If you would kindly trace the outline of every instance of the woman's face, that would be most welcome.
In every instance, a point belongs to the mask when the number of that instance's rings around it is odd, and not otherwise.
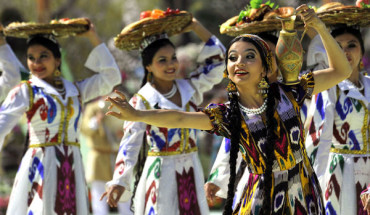
[[[55,58],[53,54],[50,50],[45,47],[41,45],[36,44],[31,46],[30,46],[27,51],[27,63],[28,67],[32,74],[33,75],[50,83],[54,80],[53,74],[56,69],[57,69],[60,64],[60,59]]]
[[[233,81],[237,86],[248,85],[253,85],[257,86],[260,81],[266,74],[266,73],[262,65],[262,60],[259,52],[256,47],[252,44],[248,42],[240,41],[236,41],[238,42],[233,43],[230,48],[228,52],[227,68],[228,74],[229,79]]]
[[[166,45],[158,50],[155,54],[150,65],[145,68],[149,71],[153,73],[153,81],[156,83],[160,83],[164,81],[168,81],[172,82],[177,76],[179,65],[179,63],[177,59],[175,49],[170,45]]]
[[[362,57],[361,48],[359,40],[356,37],[349,33],[344,33],[344,34],[336,36],[335,38],[338,43],[343,50],[352,68],[352,71],[356,71],[358,68],[360,61]]]

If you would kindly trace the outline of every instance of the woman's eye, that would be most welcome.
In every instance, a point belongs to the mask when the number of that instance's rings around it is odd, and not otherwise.
[[[166,61],[166,59],[162,58],[160,59],[159,60],[160,63],[165,63]]]
[[[253,54],[247,54],[246,57],[248,59],[254,59],[255,57],[255,55]]]
[[[355,48],[356,46],[356,44],[350,44],[349,43],[348,48]]]
[[[229,60],[233,62],[237,60],[237,57],[233,55],[232,55],[228,57]]]
[[[173,55],[172,60],[177,60],[177,58],[178,57],[174,56]]]

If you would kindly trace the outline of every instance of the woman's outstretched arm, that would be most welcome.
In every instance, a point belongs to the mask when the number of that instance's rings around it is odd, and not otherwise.
[[[112,111],[107,112],[106,115],[110,115],[122,120],[131,121],[138,121],[143,122],[147,124],[154,125],[158,127],[175,128],[191,128],[203,130],[210,130],[213,128],[211,122],[209,118],[205,113],[201,112],[187,112],[175,110],[164,110],[160,109],[152,110],[137,110],[132,107],[126,99],[125,95],[119,91],[115,91],[120,97],[107,97],[106,101],[110,101],[109,111],[114,107],[118,108],[118,112]]]

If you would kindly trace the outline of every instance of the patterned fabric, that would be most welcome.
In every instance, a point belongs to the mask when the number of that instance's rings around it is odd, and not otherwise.
[[[365,189],[370,180],[370,171],[369,124],[370,120],[368,115],[370,98],[370,78],[361,75],[360,79],[365,87],[363,95],[351,84],[346,81],[341,82],[336,86],[328,90],[315,95],[312,105],[316,106],[312,119],[307,137],[306,148],[314,169],[317,174],[323,193],[323,197],[327,213],[334,214],[366,214],[362,206],[360,198],[361,191]]]
[[[13,215],[17,214],[48,215],[76,215],[89,213],[87,189],[78,138],[81,112],[80,96],[83,103],[99,96],[104,95],[111,91],[113,86],[117,85],[121,80],[119,70],[112,56],[105,45],[101,44],[93,49],[85,65],[92,70],[97,72],[95,75],[74,84],[62,78],[66,91],[65,99],[53,87],[43,80],[34,77],[11,90],[0,109],[0,147],[3,143],[4,138],[16,124],[24,114],[26,114],[30,139],[29,147],[23,157],[15,179],[6,214]]]
[[[146,214],[199,214],[208,215],[209,211],[203,188],[204,182],[203,170],[198,157],[196,141],[197,130],[192,129],[170,128],[162,128],[145,124],[141,122],[124,122],[124,136],[121,141],[116,160],[116,166],[112,180],[107,183],[108,187],[114,184],[118,184],[125,187],[125,192],[122,196],[130,196],[134,167],[137,162],[141,148],[145,143],[148,150],[148,155],[146,159],[141,177],[136,190],[134,203],[135,209],[135,214],[141,215]],[[222,73],[224,69],[224,47],[216,37],[212,36],[205,45],[198,58],[200,65],[197,70],[187,79],[176,79],[175,83],[181,95],[181,106],[176,105],[161,94],[148,82],[131,98],[130,103],[137,110],[156,109],[170,109],[194,112],[203,99],[203,93],[209,90],[222,80]],[[121,198],[122,202],[130,198]]]
[[[305,98],[311,95],[314,84],[312,72],[302,77],[300,84],[292,86],[286,86],[272,83],[271,87],[274,92],[278,92],[276,95],[277,107],[274,115],[276,126],[277,139],[274,146],[274,157],[272,169],[273,173],[272,187],[271,194],[273,214],[324,214],[324,210],[321,195],[321,191],[318,182],[307,157],[304,145],[304,134],[303,127],[300,116],[300,106]],[[243,119],[241,123],[242,129],[239,147],[243,157],[247,163],[250,173],[248,183],[245,187],[241,201],[234,211],[234,214],[259,214],[265,195],[263,191],[264,183],[264,172],[266,168],[265,150],[266,138],[266,127],[261,115],[252,115],[241,112]],[[228,104],[211,104],[203,111],[209,115],[214,127],[211,132],[230,138],[229,123],[228,118],[229,108]]]

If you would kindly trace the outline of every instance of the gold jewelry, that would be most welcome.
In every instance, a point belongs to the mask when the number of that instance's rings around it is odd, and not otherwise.
[[[259,91],[260,95],[261,93],[263,98],[267,98],[268,91],[269,85],[266,80],[264,76],[259,83],[258,86],[258,90],[259,88],[258,93]]]
[[[61,73],[59,69],[56,69],[54,72],[54,76],[56,77],[60,77],[61,75]]]
[[[229,82],[226,89],[227,89],[228,92],[236,92],[237,91],[235,83],[233,83],[230,79]]]
[[[362,58],[360,61],[359,67],[360,71],[364,69],[364,64]]]

